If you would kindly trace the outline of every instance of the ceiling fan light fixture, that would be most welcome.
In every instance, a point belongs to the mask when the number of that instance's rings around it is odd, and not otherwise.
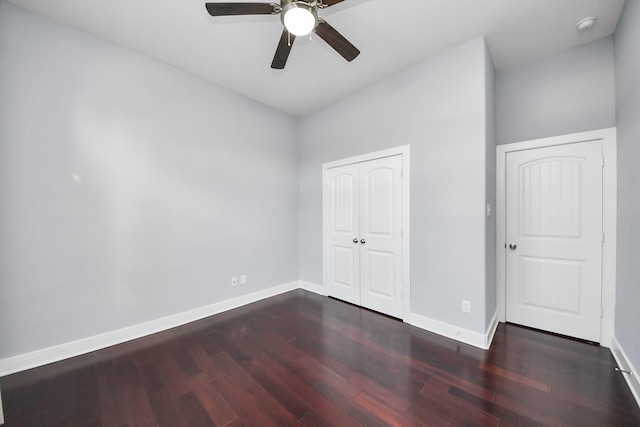
[[[317,17],[316,10],[311,6],[303,2],[291,2],[284,7],[282,13],[282,20],[285,27],[290,33],[296,36],[304,36],[310,33],[317,26]]]

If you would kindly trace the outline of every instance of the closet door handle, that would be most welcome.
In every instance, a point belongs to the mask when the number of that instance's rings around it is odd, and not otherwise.
[[[358,239],[356,238],[354,238],[353,241],[353,243],[357,244],[358,243]]]
[[[361,244],[365,244],[366,242],[366,240],[365,239],[361,239],[360,242]]]

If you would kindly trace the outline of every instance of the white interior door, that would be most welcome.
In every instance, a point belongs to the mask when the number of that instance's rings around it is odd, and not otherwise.
[[[506,165],[506,237],[508,247],[506,257],[506,320],[511,322],[596,342],[600,342],[602,272],[603,210],[603,161],[601,140],[507,153]]]
[[[327,274],[325,285],[329,295],[357,305],[361,305],[360,290],[359,225],[360,212],[359,187],[360,177],[359,164],[353,164],[326,170],[325,183],[327,191],[326,204],[324,212],[326,232],[325,241],[325,259]]]
[[[402,317],[402,159],[401,155],[360,163],[360,243],[361,305],[368,308],[396,317]]]
[[[397,155],[328,169],[325,175],[326,205],[324,209],[325,221],[325,264],[326,273],[325,284],[328,295],[396,317],[403,317],[403,239],[402,232],[403,210],[402,155]]]

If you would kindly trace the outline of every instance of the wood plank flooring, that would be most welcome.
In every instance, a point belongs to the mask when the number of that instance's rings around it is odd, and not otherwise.
[[[615,363],[608,349],[501,323],[490,351],[484,351],[417,329],[402,322],[334,300],[298,290],[148,337],[47,366],[0,378],[7,427],[27,426],[351,426],[640,426],[640,411],[620,374],[614,371]]]

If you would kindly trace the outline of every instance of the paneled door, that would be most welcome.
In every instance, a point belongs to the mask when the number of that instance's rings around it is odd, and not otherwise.
[[[360,203],[359,199],[360,187],[360,164],[352,164],[344,166],[328,169],[325,177],[327,190],[325,213],[326,234],[325,239],[325,259],[327,275],[325,285],[329,295],[354,304],[361,305],[360,284],[360,255],[359,251],[360,231]]]
[[[596,342],[600,342],[600,333],[602,278],[603,206],[603,158],[601,140],[511,152],[507,154],[506,165],[506,321]]]
[[[325,283],[328,295],[396,317],[402,317],[403,304],[402,293],[402,258],[403,254],[402,217],[402,156],[397,155],[328,169],[325,176],[326,193],[325,220],[325,257],[327,275]]]

